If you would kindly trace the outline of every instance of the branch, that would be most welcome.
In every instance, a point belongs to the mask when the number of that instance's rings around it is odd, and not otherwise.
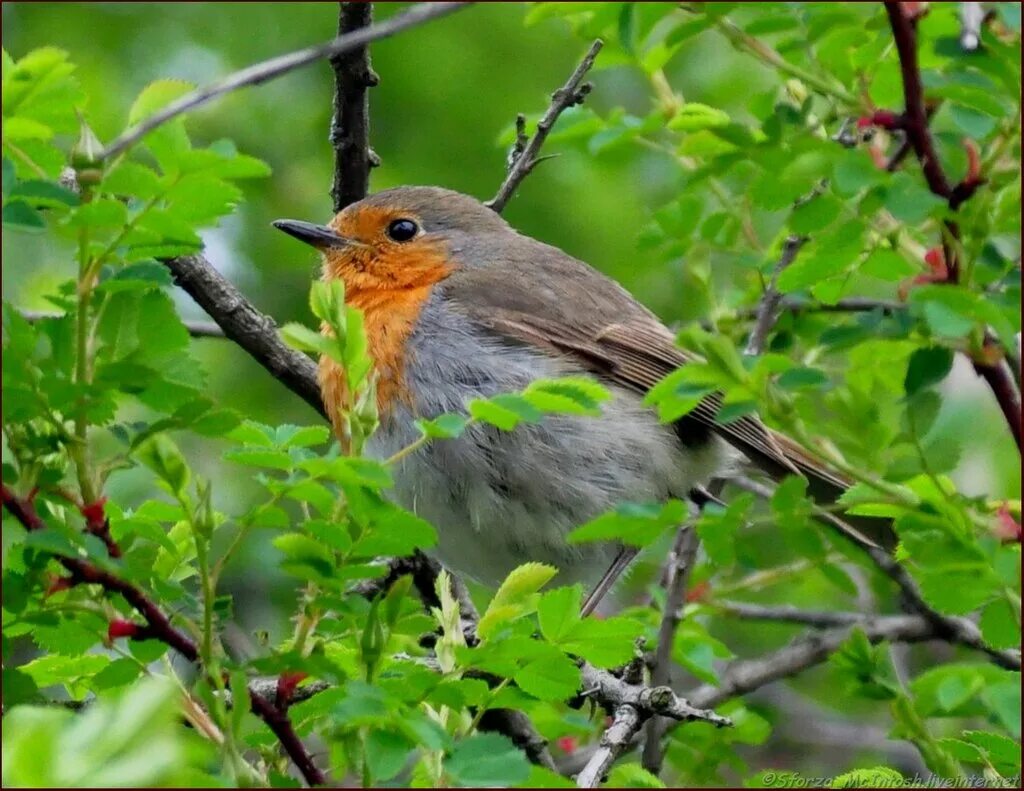
[[[764,620],[798,624],[820,629],[851,625],[870,621],[872,616],[856,612],[832,611],[809,611],[787,605],[775,606],[766,606],[741,602],[715,601],[709,605],[727,615],[750,620]]]
[[[744,354],[751,356],[759,355],[763,350],[767,337],[778,318],[778,308],[783,297],[777,289],[778,277],[792,263],[802,246],[808,241],[807,237],[791,236],[785,240],[780,259],[776,265],[757,309],[755,324],[752,330]]]
[[[203,321],[186,321],[181,321],[191,336],[197,338],[224,338],[225,334],[216,323]],[[43,320],[64,318],[64,314],[36,311],[18,310],[19,315],[30,323],[35,323]]]
[[[884,313],[897,313],[907,310],[907,304],[893,300],[885,300],[857,297],[841,299],[832,304],[816,302],[796,297],[783,297],[777,304],[778,310],[795,314],[811,312],[817,313],[844,312],[856,313],[880,310]],[[760,310],[760,306],[737,311],[736,315],[741,318],[756,318]]]
[[[702,685],[690,691],[687,696],[693,705],[709,707],[717,706],[734,697],[746,694],[776,680],[795,675],[826,660],[852,633],[855,628],[861,628],[872,643],[884,641],[897,642],[918,642],[931,639],[942,639],[926,618],[918,615],[868,617],[854,626],[813,633],[804,636],[784,647],[763,657],[747,660],[737,660],[727,665],[721,674],[717,685]]]
[[[686,525],[679,530],[669,559],[668,578],[665,586],[666,596],[658,637],[657,647],[650,673],[651,686],[661,686],[669,684],[672,659],[671,653],[675,634],[682,619],[689,576],[695,562],[699,542],[694,525]],[[665,729],[663,720],[655,716],[647,722],[644,746],[641,758],[643,768],[656,775],[660,772],[664,757],[661,741]]]
[[[660,715],[682,722],[697,720],[708,722],[718,727],[731,727],[733,723],[729,718],[718,715],[709,709],[702,709],[679,697],[667,686],[641,686],[630,684],[607,671],[598,669],[584,662],[581,666],[581,675],[585,696],[593,697],[606,708],[615,712],[613,722],[602,736],[598,749],[577,777],[577,786],[587,788],[597,787],[616,758],[626,750],[644,723]]]
[[[618,756],[624,753],[639,730],[642,722],[638,711],[632,705],[621,705],[616,710],[612,724],[603,733],[597,750],[575,779],[579,788],[595,788],[599,787],[605,775]]]
[[[920,163],[930,190],[936,195],[945,199],[954,211],[971,196],[984,179],[978,168],[977,152],[969,142],[965,142],[971,166],[965,179],[955,187],[951,187],[936,153],[928,124],[928,115],[924,99],[922,82],[917,56],[917,33],[915,24],[903,14],[900,3],[893,0],[885,0],[885,6],[896,45],[902,76],[905,110],[901,126]],[[1020,451],[1024,445],[1022,437],[1020,392],[1018,384],[1003,365],[971,359],[975,371],[989,385]],[[959,229],[955,222],[946,219],[944,226],[948,234],[943,236],[943,247],[947,269],[945,282],[958,283],[960,270],[956,254],[956,245],[959,239]]]
[[[149,132],[171,119],[232,91],[266,82],[321,59],[335,57],[354,51],[373,41],[382,39],[466,7],[467,3],[436,2],[417,4],[405,12],[376,25],[356,30],[325,43],[266,60],[233,73],[219,81],[191,92],[168,105],[125,132],[98,154],[98,160],[106,160],[126,150]]]
[[[200,254],[163,260],[176,281],[217,323],[227,338],[235,342],[266,369],[272,376],[301,397],[321,415],[325,414],[316,373],[316,365],[310,358],[286,345],[280,338],[274,320],[257,309]]]
[[[855,532],[851,532],[843,520],[822,509],[815,509],[814,516],[818,521],[834,529],[848,540],[855,542],[871,559],[882,572],[896,583],[904,598],[906,607],[927,620],[933,627],[938,636],[988,654],[995,663],[1002,667],[1019,671],[1021,667],[1021,656],[1019,651],[995,649],[985,643],[977,626],[965,618],[944,615],[931,608],[923,598],[916,583],[904,567],[886,550],[872,543],[857,540]],[[767,499],[773,495],[773,488],[743,476],[735,476],[729,480],[740,488]]]
[[[901,125],[921,165],[928,185],[932,192],[946,199],[950,197],[951,189],[937,156],[929,130],[921,77],[917,59],[917,40],[915,25],[903,12],[897,0],[885,0],[885,8],[888,15],[899,58],[903,87],[905,110]]]
[[[370,169],[380,164],[379,160],[369,147],[369,111],[367,89],[378,84],[378,77],[371,68],[368,47],[364,45],[331,59],[335,80],[334,109],[329,139],[335,151],[335,166],[331,193],[335,213],[366,196],[368,190]],[[342,37],[369,26],[372,19],[372,2],[341,2],[339,10],[338,36]]]
[[[516,189],[541,159],[538,155],[547,137],[561,113],[570,107],[582,103],[592,87],[589,83],[581,84],[582,79],[592,66],[595,59],[604,44],[599,38],[594,42],[565,85],[553,94],[550,105],[539,122],[535,133],[525,145],[521,145],[522,135],[521,127],[517,139],[517,146],[513,153],[506,177],[494,197],[484,204],[498,213],[502,211]],[[516,157],[515,150],[521,150]]]
[[[121,595],[145,620],[145,627],[140,627],[132,623],[114,621],[111,625],[119,624],[129,628],[122,636],[157,639],[175,649],[191,663],[200,663],[200,653],[194,641],[171,624],[169,619],[142,589],[87,561],[79,558],[55,556],[56,560],[71,574],[71,584],[98,584],[108,593]],[[253,712],[262,718],[281,743],[287,753],[310,785],[323,785],[327,780],[315,764],[294,732],[284,707],[277,706],[250,688]],[[30,499],[17,497],[6,485],[0,485],[0,501],[5,509],[30,532],[43,531],[46,527]]]

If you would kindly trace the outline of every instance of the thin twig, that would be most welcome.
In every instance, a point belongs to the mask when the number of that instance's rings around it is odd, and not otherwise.
[[[198,338],[225,338],[224,332],[216,323],[207,321],[182,321],[190,336]],[[20,316],[31,323],[52,319],[62,319],[65,314],[37,311],[18,310]]]
[[[853,313],[879,311],[886,313],[897,313],[907,310],[907,304],[893,300],[886,300],[856,297],[841,299],[834,303],[820,303],[796,297],[783,297],[777,304],[777,310],[794,314],[805,313],[813,313],[848,312]],[[760,310],[760,306],[737,311],[736,315],[741,318],[756,318]]]
[[[107,593],[120,595],[142,616],[146,623],[135,636],[160,640],[177,651],[190,662],[199,663],[200,655],[196,643],[187,635],[172,625],[170,620],[143,590],[88,561],[75,557],[55,556],[56,560],[70,573],[72,584],[97,584]],[[262,718],[281,743],[287,753],[310,785],[323,785],[326,781],[324,775],[313,763],[311,757],[295,734],[286,712],[282,709],[250,690],[253,712]],[[44,530],[46,526],[30,499],[17,497],[6,485],[0,485],[0,503],[27,530],[32,532]]]
[[[778,318],[778,307],[783,297],[777,288],[779,276],[792,263],[802,246],[808,241],[807,237],[791,236],[785,240],[780,258],[774,269],[758,306],[755,322],[750,334],[744,353],[751,356],[759,355],[763,350],[767,337]]]
[[[454,2],[419,3],[403,13],[381,23],[354,31],[325,43],[269,59],[233,73],[215,83],[193,91],[173,102],[126,131],[100,153],[98,159],[103,160],[113,157],[130,147],[153,129],[182,114],[232,91],[266,82],[321,59],[335,57],[355,50],[373,41],[382,39],[466,7],[468,3]]]
[[[749,620],[765,620],[804,625],[819,629],[853,625],[871,620],[872,616],[857,612],[837,611],[810,611],[787,605],[767,606],[742,602],[722,601],[715,601],[710,604],[714,609],[727,615]]]
[[[650,674],[650,683],[654,686],[668,685],[670,681],[674,637],[683,616],[689,577],[695,562],[699,542],[694,525],[687,525],[679,529],[670,557],[667,582],[665,586],[666,597],[658,635],[658,641]],[[645,741],[641,759],[644,768],[656,775],[660,772],[664,756],[661,740],[665,728],[661,717],[652,717],[646,724]]]
[[[820,522],[834,528],[847,539],[855,542],[871,559],[880,570],[894,581],[903,595],[906,607],[925,618],[934,628],[937,635],[988,654],[998,666],[1020,671],[1021,665],[1021,656],[1019,651],[995,649],[985,643],[977,626],[972,622],[964,618],[943,615],[932,608],[925,602],[916,583],[904,567],[886,550],[874,544],[857,540],[856,536],[840,518],[822,509],[814,509],[814,517]],[[730,478],[730,482],[765,499],[770,499],[774,492],[771,487],[741,475]]]
[[[505,179],[494,197],[485,204],[496,212],[500,213],[520,184],[541,159],[539,155],[540,150],[561,113],[570,107],[582,103],[591,86],[587,84],[581,85],[581,81],[590,68],[603,45],[603,41],[599,39],[594,42],[565,85],[553,94],[550,105],[539,122],[535,132],[523,148],[521,141],[521,126],[517,126],[517,147],[522,149],[518,157],[513,157]]]
[[[335,77],[335,89],[330,141],[335,153],[334,177],[331,191],[335,213],[366,196],[368,190],[370,169],[380,163],[369,147],[369,105],[367,89],[376,86],[379,80],[371,67],[368,47],[364,45],[331,59],[331,64]],[[338,32],[339,37],[370,26],[372,19],[372,2],[340,2]]]

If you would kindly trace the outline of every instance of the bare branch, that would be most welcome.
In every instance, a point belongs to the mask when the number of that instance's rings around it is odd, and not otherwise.
[[[890,314],[905,311],[908,306],[904,303],[893,300],[883,300],[857,297],[841,299],[834,303],[820,303],[809,300],[793,297],[783,297],[777,304],[777,309],[781,312],[787,312],[795,314],[806,313],[850,313],[869,312],[877,310]],[[761,309],[759,304],[757,307],[737,311],[736,315],[740,318],[756,318]]]
[[[628,749],[630,743],[639,730],[642,722],[639,712],[632,705],[624,704],[616,709],[612,724],[603,733],[597,750],[576,778],[577,786],[581,788],[595,788],[599,786],[616,758]]]
[[[332,195],[335,213],[366,196],[368,190],[370,169],[380,162],[369,146],[369,106],[367,89],[378,85],[378,77],[371,68],[368,46],[364,45],[331,59],[331,63],[335,77],[335,93],[330,138],[335,154],[335,162]],[[340,37],[370,26],[372,19],[372,2],[340,2],[338,33]]]
[[[603,41],[599,39],[594,42],[565,85],[553,94],[550,105],[539,122],[535,133],[524,146],[522,142],[522,125],[517,121],[517,135],[516,144],[506,177],[495,196],[484,204],[499,213],[502,211],[516,189],[541,159],[539,155],[540,150],[559,116],[568,108],[583,102],[591,87],[589,83],[581,85],[581,81],[590,68],[603,45]],[[513,155],[517,149],[521,151],[517,157]]]
[[[854,628],[861,628],[872,643],[884,641],[897,642],[915,642],[941,638],[930,621],[919,615],[871,616],[855,626],[811,633],[778,650],[757,659],[737,660],[731,663],[720,673],[718,685],[703,685],[690,691],[687,696],[692,705],[711,707],[719,705],[733,697],[746,694],[776,680],[795,675],[826,660],[851,634]]]
[[[675,633],[682,619],[689,577],[695,562],[699,541],[694,527],[688,524],[678,531],[669,561],[665,603],[658,635],[658,641],[650,674],[651,686],[669,685],[672,660],[671,654]],[[656,775],[660,772],[664,756],[661,741],[665,728],[660,717],[653,717],[647,722],[644,747],[642,753],[642,764],[644,768]]]
[[[69,572],[71,584],[98,584],[107,594],[118,594],[141,615],[145,622],[144,626],[125,624],[133,630],[122,635],[134,639],[150,638],[159,640],[177,651],[191,663],[200,663],[200,651],[192,638],[172,625],[170,619],[142,589],[89,561],[74,557],[54,556],[56,560]],[[285,710],[250,690],[252,711],[262,718],[310,785],[323,785],[327,779],[316,766],[304,746],[295,734]],[[0,503],[29,532],[45,530],[46,526],[30,498],[20,498],[5,485],[0,485]]]
[[[686,699],[677,696],[671,688],[666,686],[653,687],[631,684],[617,677],[609,671],[596,668],[585,661],[581,666],[581,678],[585,696],[592,697],[610,710],[625,705],[633,706],[644,719],[659,714],[681,722],[701,720],[719,727],[731,727],[732,720],[717,714],[708,708],[695,706]]]
[[[869,621],[872,616],[855,612],[833,611],[809,611],[786,605],[776,606],[766,606],[741,602],[715,601],[711,605],[715,609],[727,615],[749,620],[765,620],[804,625],[819,629],[846,626]]]
[[[351,52],[373,41],[379,40],[464,8],[468,3],[452,2],[419,3],[405,12],[376,25],[359,29],[325,43],[269,59],[238,71],[208,86],[192,91],[126,131],[100,153],[98,159],[107,160],[127,149],[149,132],[171,119],[232,91],[266,82],[321,59],[335,57]]]
[[[316,364],[310,358],[286,345],[280,338],[274,320],[257,309],[200,254],[169,259],[163,262],[173,274],[176,282],[210,315],[223,331],[225,336],[240,346],[275,378],[302,398],[321,415],[325,415],[316,374]]]
[[[785,240],[781,256],[773,271],[758,307],[754,326],[751,331],[744,353],[751,356],[759,355],[763,350],[767,337],[778,318],[778,309],[782,296],[777,289],[778,277],[792,263],[802,246],[808,241],[807,237],[791,236]]]
[[[851,532],[845,522],[827,511],[816,509],[814,516],[820,522],[835,529],[847,539],[855,542],[871,559],[880,570],[894,581],[903,595],[906,608],[923,617],[933,626],[938,636],[988,654],[997,665],[1014,670],[1021,670],[1020,651],[995,649],[985,643],[977,626],[965,618],[944,615],[931,608],[924,600],[916,583],[904,567],[886,550],[872,543],[857,541],[856,534]],[[774,490],[769,486],[743,476],[730,477],[730,482],[763,498],[770,498]]]

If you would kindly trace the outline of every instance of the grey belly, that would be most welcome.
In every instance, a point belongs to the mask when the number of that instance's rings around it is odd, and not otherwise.
[[[598,581],[619,548],[608,544],[569,545],[564,538],[569,531],[623,502],[647,502],[686,496],[693,485],[711,478],[728,457],[724,443],[716,439],[701,448],[684,448],[670,426],[661,425],[635,392],[613,388],[613,399],[604,404],[601,417],[556,416],[506,432],[484,425],[471,425],[459,439],[434,441],[396,464],[393,496],[398,503],[434,524],[439,534],[438,557],[455,572],[495,586],[516,566],[532,561],[549,563],[561,569],[560,583]],[[391,414],[371,440],[368,452],[383,459],[419,437],[413,421],[450,412],[464,414],[469,399],[520,391],[534,379],[583,374],[577,366],[485,334],[469,320],[446,308],[441,299],[429,300],[410,341],[404,377],[413,401]]]
[[[568,544],[564,537],[569,531],[622,502],[647,502],[685,496],[693,484],[711,477],[719,462],[719,448],[712,446],[696,452],[682,447],[671,429],[661,425],[628,394],[621,393],[600,418],[550,417],[541,424],[521,425],[509,433],[485,425],[472,425],[460,439],[435,441],[405,459],[395,469],[394,497],[402,506],[431,522],[439,532],[438,557],[455,571],[489,585],[497,585],[514,567],[530,561],[546,562],[560,569],[559,583],[596,582],[609,565],[619,547],[608,543]],[[371,452],[385,457],[417,437],[401,417],[374,437]]]

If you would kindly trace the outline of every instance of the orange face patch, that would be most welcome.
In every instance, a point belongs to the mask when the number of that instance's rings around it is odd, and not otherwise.
[[[388,238],[387,227],[397,219],[410,219],[420,225],[415,215],[397,208],[366,206],[344,210],[330,224],[340,234],[356,243],[349,246],[325,251],[323,274],[325,280],[340,278],[346,285],[346,303],[363,311],[369,349],[377,373],[378,408],[384,416],[396,400],[410,398],[402,382],[407,342],[433,285],[447,277],[452,268],[443,243],[429,236],[418,236],[402,243]],[[336,430],[340,431],[338,408],[345,396],[343,372],[330,359],[322,359],[320,366],[320,380],[326,407]]]

